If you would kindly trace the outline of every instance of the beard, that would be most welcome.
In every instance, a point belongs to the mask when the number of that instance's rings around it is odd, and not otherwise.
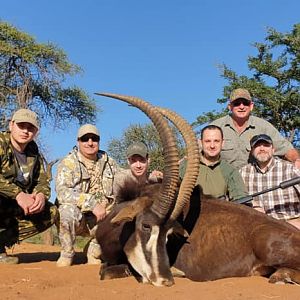
[[[271,160],[272,156],[272,154],[265,152],[262,152],[258,153],[254,156],[256,160],[260,163],[265,163]]]

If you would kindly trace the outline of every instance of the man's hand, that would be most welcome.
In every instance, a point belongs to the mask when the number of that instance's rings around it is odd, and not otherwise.
[[[163,177],[163,172],[157,170],[153,170],[150,174],[149,177],[149,181],[158,182],[162,181]]]
[[[257,206],[253,206],[254,209],[262,213],[266,213],[265,212],[264,208]]]
[[[43,193],[37,193],[39,194],[34,193],[32,195],[34,199],[34,200],[33,204],[29,207],[29,214],[35,214],[39,213],[44,210],[46,199],[45,201],[45,197]]]
[[[92,211],[95,216],[96,216],[97,222],[104,219],[106,215],[106,211],[105,206],[99,203],[98,202]]]
[[[33,195],[31,194],[27,194],[23,192],[21,192],[16,196],[16,200],[18,204],[23,210],[25,215],[28,215],[30,212],[30,208],[33,204],[35,200]]]

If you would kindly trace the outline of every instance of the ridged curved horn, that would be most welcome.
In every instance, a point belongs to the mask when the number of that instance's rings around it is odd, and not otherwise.
[[[158,107],[158,109],[166,118],[170,120],[181,133],[186,144],[187,152],[187,162],[186,171],[182,182],[180,188],[175,206],[169,219],[175,220],[179,215],[182,211],[182,209],[185,205],[190,199],[191,194],[196,183],[199,171],[200,159],[200,155],[199,148],[196,136],[192,128],[185,119],[180,116],[176,113],[168,109]]]
[[[152,121],[159,134],[163,147],[164,163],[165,161],[164,175],[161,188],[159,193],[159,197],[155,199],[150,209],[163,219],[167,214],[174,203],[175,199],[175,194],[177,190],[179,175],[179,156],[174,135],[173,134],[172,130],[167,121],[156,108],[147,102],[139,98],[135,97],[106,93],[96,93],[97,95],[109,97],[117,99],[128,103],[138,108],[146,114]]]

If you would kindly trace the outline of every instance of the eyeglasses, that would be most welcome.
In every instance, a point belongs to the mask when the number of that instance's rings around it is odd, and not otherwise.
[[[97,142],[97,144],[100,140],[100,137],[95,135],[86,135],[82,136],[79,140],[82,142],[88,142],[90,138],[93,142]]]
[[[242,104],[245,106],[250,106],[251,103],[252,102],[246,99],[238,99],[236,100],[231,102],[231,104],[233,107],[237,107],[241,105]]]

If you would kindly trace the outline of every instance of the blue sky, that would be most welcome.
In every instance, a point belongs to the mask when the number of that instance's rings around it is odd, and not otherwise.
[[[84,71],[83,75],[70,79],[70,84],[80,86],[91,95],[95,92],[110,92],[138,96],[154,104],[169,108],[178,112],[190,122],[194,122],[198,115],[209,110],[221,108],[216,99],[222,97],[223,87],[226,83],[221,77],[217,65],[224,63],[239,74],[248,74],[247,57],[256,53],[253,42],[263,42],[267,27],[272,27],[281,32],[289,32],[295,23],[299,23],[300,2],[296,0],[253,0],[249,1],[237,0],[218,1],[210,0],[154,0],[150,1],[136,0],[87,0],[83,1],[59,0],[44,1],[38,0],[16,1],[1,1],[1,19],[34,36],[38,42],[52,42],[64,50],[72,62],[82,67]],[[120,137],[122,133],[129,125],[148,121],[141,112],[115,100],[93,96],[102,111],[98,115],[96,124],[101,133],[101,148],[105,150],[110,139]],[[48,147],[48,155],[51,159],[64,156],[75,145],[78,124],[67,124],[63,131],[53,132],[51,128],[42,128],[41,135]]]

